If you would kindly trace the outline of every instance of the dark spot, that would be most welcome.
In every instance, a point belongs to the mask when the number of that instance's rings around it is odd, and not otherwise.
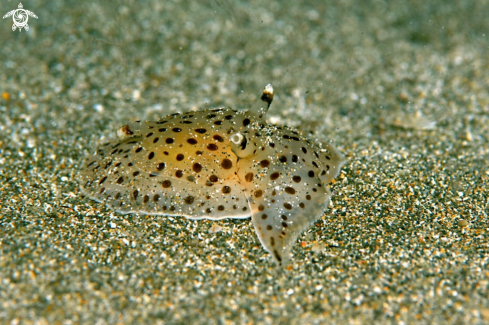
[[[133,166],[133,163],[131,162],[129,163],[128,164],[129,167]]]
[[[169,210],[171,211],[175,211],[176,208],[173,206],[171,206]]]
[[[136,199],[139,193],[138,190],[134,190],[132,194],[133,194],[133,198]]]
[[[114,149],[110,154],[112,155],[118,151],[118,149]],[[96,162],[93,162],[86,167],[88,167],[92,164]]]
[[[291,195],[296,193],[296,190],[294,188],[290,187],[286,187],[285,189],[285,193],[286,191],[288,194],[292,194]]]
[[[297,155],[293,155],[292,157],[292,161],[295,163],[299,162],[298,161],[298,156]]]
[[[226,120],[230,120],[234,117],[232,115],[228,115],[226,116],[225,117]]]
[[[152,152],[148,155],[148,159],[150,160],[153,159],[155,155],[154,152]]]
[[[202,151],[196,151],[196,155],[200,156],[204,153]]]
[[[202,166],[198,163],[194,163],[192,168],[194,172],[198,173],[202,170]]]
[[[192,204],[194,201],[194,197],[189,195],[190,196],[187,196],[184,200],[185,203],[188,204]]]
[[[271,174],[270,177],[271,180],[276,180],[280,175],[280,173],[279,172],[275,172]]]
[[[222,121],[218,120],[219,121],[215,121],[214,124],[217,125],[222,125]]]
[[[315,188],[311,189],[314,191],[312,192],[317,192],[317,189]]]
[[[187,176],[187,180],[191,182],[193,182],[195,179],[195,177],[193,176]]]
[[[165,205],[161,207],[163,208],[162,209],[165,211],[167,210],[167,206]]]
[[[187,142],[192,145],[193,145],[197,144],[197,140],[192,138],[188,139],[187,138]]]
[[[288,210],[291,210],[292,209],[292,205],[289,203],[284,203],[284,208]]]
[[[305,204],[302,202],[300,202],[299,205],[301,208],[305,208]]]
[[[233,164],[232,161],[226,158],[222,160],[221,165],[224,169],[228,169],[232,168]]]
[[[272,247],[276,245],[275,244],[274,237],[270,237],[270,242]]]
[[[184,155],[183,154],[179,154],[176,156],[176,160],[178,161],[182,161],[184,159]]]
[[[247,211],[248,208],[247,207],[243,207],[242,209],[243,211]]]
[[[210,181],[215,183],[216,182],[218,181],[218,177],[215,175],[211,175],[209,178]]]
[[[114,167],[117,167],[121,165],[121,162],[119,162],[115,164]]]
[[[153,141],[153,143],[157,143],[159,141],[159,137],[155,137]]]
[[[135,177],[139,175],[141,173],[139,171],[135,171],[134,173],[133,171],[133,177]]]
[[[287,226],[289,225],[285,222],[282,222],[282,226],[285,228],[289,227]]]
[[[282,220],[286,221],[287,220],[287,216],[285,215],[281,215]]]
[[[326,174],[327,173],[326,170],[324,170],[321,172],[321,176]],[[329,167],[329,166],[328,165],[328,167]]]
[[[119,199],[121,195],[121,193],[119,192],[117,192],[114,198],[117,199]]]
[[[285,134],[284,136],[283,134],[283,138],[286,139],[290,139],[290,136],[289,136]]]
[[[147,134],[146,137],[149,137],[153,135],[153,132],[151,132]]]
[[[123,182],[124,178],[123,177],[119,177],[116,182],[117,184],[121,184]]]
[[[207,180],[205,185],[210,187],[211,186],[215,185],[214,184],[208,180]]]
[[[161,132],[165,132],[166,130],[166,128],[159,128],[158,131]]]
[[[126,125],[122,127],[121,130],[123,132],[127,135],[132,135],[134,134],[133,131],[131,131],[128,125]]]
[[[277,250],[274,250],[273,252],[275,257],[279,262],[280,264],[282,260],[282,259],[280,255]]]
[[[328,160],[332,159],[329,157],[331,156],[326,155],[325,158]]]
[[[237,208],[237,206],[235,205],[233,205],[233,209],[236,210]]]
[[[183,130],[180,128],[173,128],[172,131],[175,132],[180,132]]]
[[[309,171],[308,174],[309,177],[314,177],[315,173],[314,175],[314,171]]]
[[[267,220],[268,215],[266,214],[262,214],[261,219],[265,220],[266,218]]]
[[[294,136],[290,138],[295,141],[299,141],[301,140],[297,137]]]
[[[171,186],[171,182],[170,180],[166,180],[162,182],[162,187],[165,188],[169,188]]]
[[[269,166],[270,165],[270,161],[266,159],[264,161],[263,159],[260,163],[261,167],[265,168]]]
[[[243,120],[243,126],[245,126],[245,127],[249,125],[251,123],[250,119],[247,118]]]
[[[259,212],[260,211],[264,211],[265,208],[261,203],[258,207]]]
[[[314,155],[315,155],[318,160],[319,158],[319,156],[317,152],[315,151],[314,150]]]
[[[149,196],[148,195],[144,195],[143,200],[143,202],[144,204],[148,202],[149,200]]]
[[[206,133],[208,131],[204,128],[198,128],[194,130],[197,131],[195,132],[202,134]]]
[[[217,116],[216,114],[211,114],[205,117],[208,119],[209,119],[213,118]]]
[[[225,186],[222,188],[222,192],[225,194],[227,194],[231,192],[231,188],[229,186]]]
[[[269,144],[273,149],[275,147],[275,143],[271,142]]]
[[[140,153],[138,152],[142,151],[143,148],[142,147],[138,147],[135,151],[136,153]]]
[[[104,187],[102,187],[99,192],[99,194],[100,194],[104,193],[106,188]]]
[[[219,205],[217,209],[219,210],[217,211],[224,211],[224,209],[225,209],[223,205]]]
[[[181,178],[183,176],[183,172],[182,170],[178,170],[175,172],[175,176],[178,178]]]
[[[184,120],[185,121],[180,121],[181,124],[192,124],[192,121]]]
[[[266,229],[270,231],[274,228],[270,225],[267,225]]]
[[[168,138],[164,141],[168,144],[172,144],[174,141],[174,139],[172,138]]]
[[[155,202],[159,201],[160,197],[158,194],[157,194],[153,196],[153,201]]]
[[[224,138],[219,135],[215,135],[214,134],[213,139],[218,141],[219,142],[224,142]]]
[[[108,176],[104,176],[99,182],[98,184],[100,185],[106,181],[107,177]]]
[[[312,163],[316,168],[320,168],[319,167],[315,161],[313,161]]]
[[[168,156],[170,154],[166,151],[162,152],[164,153],[164,155]]]
[[[156,167],[157,170],[160,171],[165,168],[166,164],[164,163],[159,163]]]
[[[283,155],[279,157],[279,161],[283,163],[286,163],[287,161],[287,157]]]
[[[261,190],[256,190],[254,194],[256,198],[258,198],[262,196],[263,195],[263,191]]]
[[[253,180],[254,174],[250,172],[249,174],[248,172],[245,176],[245,180],[248,182],[252,182]]]
[[[207,149],[213,151],[214,151],[218,149],[218,146],[216,144],[210,143],[212,144],[208,144]]]
[[[271,196],[276,196],[276,194],[277,194],[275,190],[273,190],[271,194],[273,195]],[[272,201],[272,203],[273,203],[273,202]]]
[[[306,195],[306,199],[309,200],[311,200],[311,195],[307,194],[309,195]]]

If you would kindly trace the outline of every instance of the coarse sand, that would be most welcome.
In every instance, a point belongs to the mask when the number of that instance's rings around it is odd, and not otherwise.
[[[22,4],[39,18],[28,17],[29,30],[12,31],[13,16],[0,20],[0,324],[485,324],[489,323],[489,33],[489,1],[396,1],[324,0],[302,1],[173,0],[157,1],[30,1]],[[255,102],[263,87],[272,82],[276,99],[268,115],[269,123],[288,125],[319,141],[330,141],[346,156],[346,164],[331,187],[334,194],[328,211],[295,242],[288,268],[278,268],[261,246],[249,219],[201,220],[138,215],[121,215],[83,196],[75,179],[82,159],[129,121],[154,120],[171,113],[222,106],[245,109]],[[18,2],[1,1],[0,15],[16,9]]]

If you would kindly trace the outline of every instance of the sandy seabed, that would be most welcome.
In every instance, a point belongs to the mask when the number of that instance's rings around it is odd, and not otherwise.
[[[29,18],[29,31],[12,31],[12,18],[0,20],[0,318],[2,324],[124,324],[145,323],[168,324],[429,324],[489,324],[489,78],[488,1],[313,1],[305,2],[213,0],[208,3],[193,1],[107,2],[49,2],[34,0],[22,4],[39,18]],[[288,268],[278,269],[259,243],[250,220],[195,221],[179,218],[119,214],[81,195],[76,178],[81,159],[128,121],[159,118],[175,112],[223,106],[247,109],[269,82],[274,85],[276,96],[268,117],[270,123],[286,124],[319,141],[332,141],[348,159],[332,187],[334,198],[322,217],[298,238]],[[17,2],[2,2],[1,15],[16,8]]]

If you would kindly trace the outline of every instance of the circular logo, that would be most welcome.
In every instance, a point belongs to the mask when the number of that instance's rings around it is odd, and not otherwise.
[[[15,25],[18,27],[23,27],[26,25],[27,25],[28,20],[28,16],[25,10],[23,9],[17,9],[13,16],[13,20]]]

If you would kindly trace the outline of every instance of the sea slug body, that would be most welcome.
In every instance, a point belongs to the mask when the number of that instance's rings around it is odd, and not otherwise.
[[[331,196],[328,184],[338,174],[343,162],[343,156],[331,144],[318,144],[301,136],[299,132],[284,126],[267,125],[265,117],[273,98],[273,87],[266,85],[259,103],[246,112],[228,108],[221,108],[170,115],[156,121],[132,122],[120,128],[117,133],[118,139],[100,146],[94,155],[85,159],[78,175],[82,192],[93,200],[104,202],[119,213],[136,213],[169,216],[182,216],[192,219],[251,218],[260,242],[279,264],[285,264],[291,247],[301,232],[322,215],[327,208]]]

